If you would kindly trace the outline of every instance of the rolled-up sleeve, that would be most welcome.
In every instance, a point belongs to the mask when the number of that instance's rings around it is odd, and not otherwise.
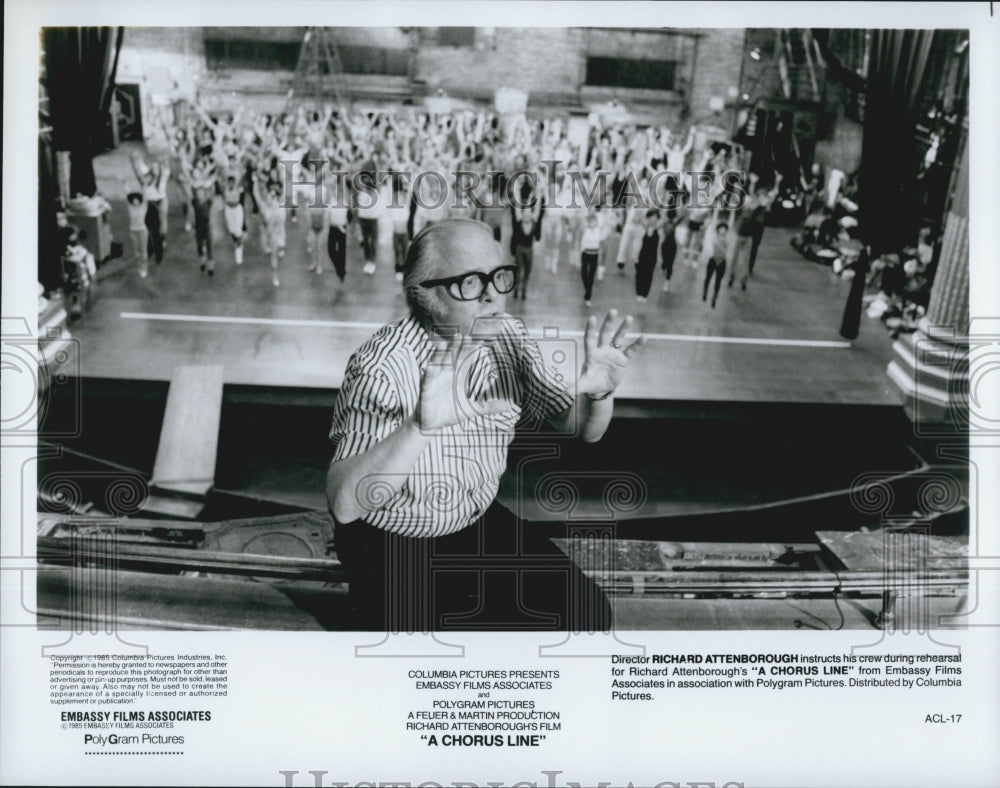
[[[529,337],[522,337],[520,344],[523,387],[523,408],[538,419],[549,419],[567,410],[573,405],[574,399],[568,390],[566,382],[556,370],[547,366],[538,343]]]
[[[363,453],[390,435],[402,421],[402,412],[398,395],[391,381],[381,369],[365,369],[358,359],[352,357],[335,405],[329,437],[333,445],[332,463]]]

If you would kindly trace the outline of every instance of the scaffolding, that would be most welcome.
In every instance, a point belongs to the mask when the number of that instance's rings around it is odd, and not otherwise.
[[[304,35],[292,88],[289,93],[286,108],[286,112],[294,112],[300,107],[323,113],[326,104],[332,100],[341,111],[347,113],[351,106],[342,63],[334,35],[328,27],[310,27]]]

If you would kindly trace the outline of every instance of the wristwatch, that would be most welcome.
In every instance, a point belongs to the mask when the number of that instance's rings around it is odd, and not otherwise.
[[[585,396],[592,401],[600,401],[605,400],[613,396],[616,390],[613,389],[601,394],[596,395],[589,393],[585,393]]]

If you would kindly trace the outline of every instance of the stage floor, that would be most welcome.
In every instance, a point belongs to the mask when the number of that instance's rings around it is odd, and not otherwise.
[[[340,284],[329,263],[320,277],[309,272],[303,223],[287,223],[288,244],[279,287],[273,287],[268,259],[261,247],[256,216],[250,216],[244,263],[237,267],[219,215],[214,223],[215,277],[199,272],[193,232],[186,232],[176,194],[170,206],[166,254],[162,264],[150,263],[149,277],[142,279],[131,256],[121,175],[134,182],[128,162],[129,146],[95,158],[99,187],[113,205],[111,224],[115,239],[125,244],[125,256],[105,263],[100,273],[99,293],[88,315],[70,328],[80,347],[79,371],[82,376],[162,381],[180,364],[222,364],[225,384],[322,389],[338,388],[350,353],[381,325],[405,314],[403,296],[394,276],[388,223],[383,221],[376,274],[365,276],[359,242],[349,236],[347,278]],[[860,337],[849,343],[837,334],[849,286],[825,267],[804,260],[789,244],[790,230],[768,227],[748,290],[722,288],[716,309],[701,300],[702,270],[676,263],[669,293],[662,292],[663,272],[657,272],[647,304],[634,301],[634,278],[610,266],[603,281],[596,283],[592,308],[584,306],[579,268],[572,266],[565,251],[555,273],[545,268],[552,251],[544,239],[538,246],[527,300],[507,302],[510,313],[522,316],[535,337],[551,339],[553,348],[582,350],[582,330],[587,316],[613,307],[635,316],[636,328],[651,340],[620,393],[620,399],[682,401],[823,403],[828,404],[900,405],[886,374],[892,341],[882,324],[863,316]]]

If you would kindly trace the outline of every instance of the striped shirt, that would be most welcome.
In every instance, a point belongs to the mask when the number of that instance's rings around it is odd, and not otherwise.
[[[488,396],[509,399],[514,405],[502,413],[477,416],[440,431],[418,459],[397,492],[390,489],[398,481],[376,476],[362,483],[356,493],[367,523],[387,531],[409,536],[440,536],[464,529],[487,510],[496,494],[516,425],[523,416],[546,419],[568,410],[574,399],[553,371],[545,366],[540,348],[520,321],[508,316],[498,339],[478,348],[470,357],[469,392],[472,399]],[[332,462],[360,455],[390,435],[418,406],[421,378],[433,350],[429,334],[412,314],[379,330],[351,356],[334,410],[330,438],[334,446]]]

